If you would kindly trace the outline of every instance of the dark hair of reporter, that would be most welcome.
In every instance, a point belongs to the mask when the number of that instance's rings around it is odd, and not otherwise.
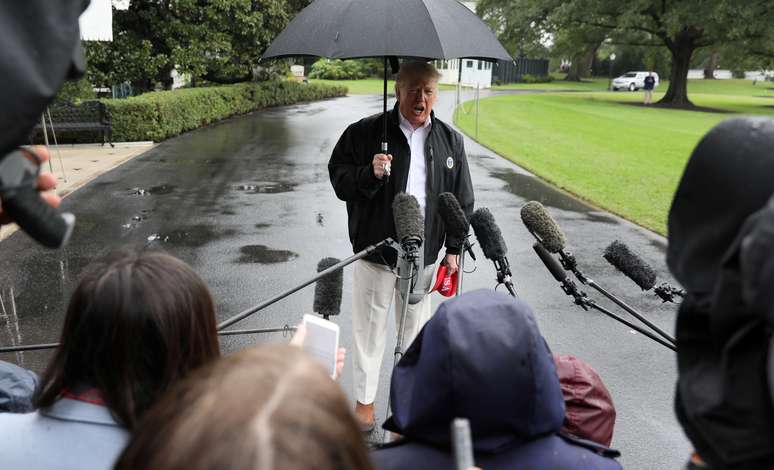
[[[35,405],[43,408],[52,405],[63,391],[89,387],[97,389],[114,416],[122,425],[132,430],[142,414],[174,383],[193,369],[220,356],[213,302],[205,282],[183,261],[161,252],[122,250],[112,253],[89,266],[70,299],[59,346],[42,378]]]
[[[272,345],[253,348],[236,353],[195,372],[175,386],[143,419],[133,433],[129,444],[117,462],[115,469],[213,470],[227,468],[231,470],[275,469],[300,470],[367,470],[373,468],[363,438],[343,392],[318,363],[297,347],[282,345]]]

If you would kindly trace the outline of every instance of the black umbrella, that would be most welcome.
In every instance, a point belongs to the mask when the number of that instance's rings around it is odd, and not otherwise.
[[[387,58],[408,57],[428,59],[472,58],[486,60],[513,60],[491,31],[473,12],[456,0],[316,0],[300,12],[275,39],[263,55],[262,59],[292,56],[314,56],[343,59],[374,57],[384,57],[384,88],[383,109],[387,112]],[[382,150],[387,153],[386,134],[387,120],[384,119]]]

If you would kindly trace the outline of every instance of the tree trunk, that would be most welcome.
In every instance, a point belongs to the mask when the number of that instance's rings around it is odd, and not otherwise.
[[[580,71],[580,64],[582,60],[582,53],[577,53],[572,56],[570,68],[565,78],[566,81],[573,81],[578,82],[581,80]]]
[[[595,54],[600,44],[591,44],[576,52],[572,57],[572,63],[565,80],[570,81],[581,81],[581,79],[590,77],[591,73],[591,68]]]
[[[580,78],[591,78],[591,69],[593,61],[599,46],[599,44],[595,45],[591,45],[587,48],[582,60],[580,67],[579,74]]]
[[[712,50],[708,59],[708,63],[704,69],[704,79],[715,79],[714,72],[717,67],[718,61],[718,53],[716,50]]]
[[[696,48],[693,37],[683,34],[679,34],[668,46],[672,56],[672,63],[669,86],[665,96],[657,103],[662,105],[680,107],[692,107],[693,105],[688,98],[687,89],[687,78],[691,57]]]

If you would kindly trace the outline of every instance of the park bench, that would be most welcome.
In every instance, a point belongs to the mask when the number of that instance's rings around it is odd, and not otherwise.
[[[106,138],[111,147],[114,147],[112,140],[112,120],[105,104],[98,101],[84,101],[77,105],[70,103],[58,103],[53,105],[49,108],[54,130],[57,134],[81,131],[97,131],[102,133],[102,145],[104,146]],[[42,133],[42,128],[39,122],[34,129],[35,134]]]

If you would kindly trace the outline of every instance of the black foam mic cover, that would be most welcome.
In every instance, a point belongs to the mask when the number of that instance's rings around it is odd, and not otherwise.
[[[557,281],[562,282],[566,281],[567,277],[566,273],[560,264],[547,250],[541,243],[537,242],[533,244],[533,248],[541,260]]]
[[[447,234],[453,238],[462,240],[469,233],[469,223],[456,197],[451,192],[444,192],[439,195],[438,200],[438,211],[445,224]]]
[[[320,315],[331,316],[339,315],[342,297],[343,275],[343,270],[339,269],[323,277],[316,282],[314,296],[313,311]],[[317,272],[321,272],[341,262],[336,258],[328,257],[320,260],[317,267]]]
[[[479,208],[473,214],[470,221],[483,252],[486,258],[494,261],[503,259],[507,253],[507,249],[500,230],[496,223],[492,214],[487,208]]]
[[[538,237],[545,248],[552,253],[557,253],[565,248],[566,241],[565,236],[559,227],[542,204],[536,201],[529,201],[521,208],[521,217],[524,224],[529,231]]]
[[[645,261],[635,254],[622,242],[616,240],[605,249],[603,256],[607,261],[632,280],[643,290],[649,290],[655,285],[657,276],[654,270]]]
[[[400,193],[395,196],[392,206],[394,221],[398,242],[403,243],[408,240],[419,240],[420,244],[424,239],[424,221],[417,199],[413,196],[406,193]]]

